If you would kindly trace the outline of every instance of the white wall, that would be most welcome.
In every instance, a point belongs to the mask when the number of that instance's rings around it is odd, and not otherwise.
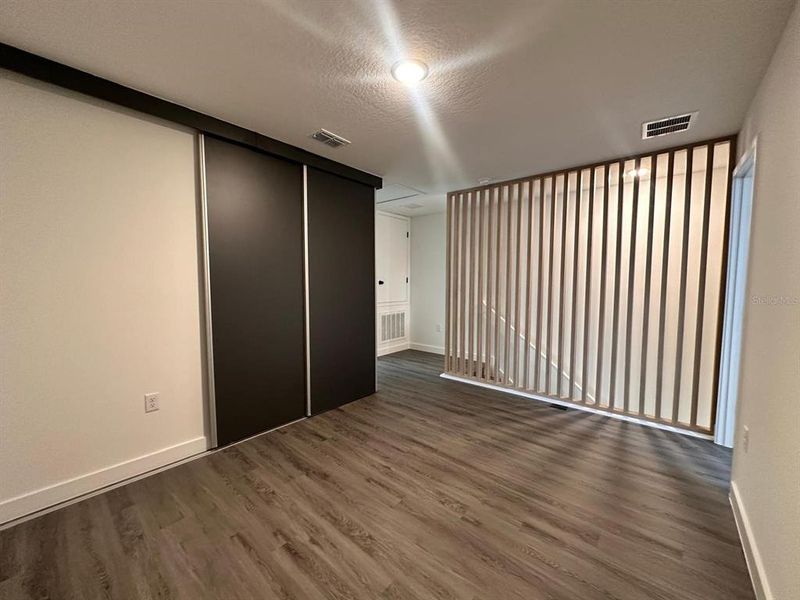
[[[739,153],[746,151],[757,136],[758,141],[747,292],[748,305],[745,309],[739,405],[731,493],[738,510],[747,548],[751,551],[751,565],[764,587],[762,598],[788,600],[800,598],[800,408],[800,212],[800,35],[800,8],[795,8],[766,75],[750,108],[739,141]],[[742,435],[744,425],[750,429],[749,451],[745,451]],[[761,298],[784,299],[761,304]]]
[[[0,70],[0,394],[0,523],[96,488],[205,450],[203,363],[198,265],[197,186],[194,136],[191,132]],[[161,392],[161,411],[144,414],[144,393]]]
[[[446,213],[438,213],[411,218],[411,348],[444,354],[445,296],[446,268]]]

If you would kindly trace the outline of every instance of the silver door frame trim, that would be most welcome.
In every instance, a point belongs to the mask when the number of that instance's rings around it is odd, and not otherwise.
[[[308,166],[303,164],[303,258],[304,280],[304,308],[305,340],[305,372],[306,394],[306,416],[311,416],[311,373],[310,350],[310,322],[309,263],[308,206]]]
[[[209,449],[216,448],[218,444],[217,433],[216,403],[215,389],[212,318],[211,301],[210,268],[209,244],[208,206],[206,172],[205,149],[205,137],[201,132],[198,136],[198,144],[200,184],[203,262],[204,312],[205,321],[206,345],[207,389],[208,395],[209,441]]]

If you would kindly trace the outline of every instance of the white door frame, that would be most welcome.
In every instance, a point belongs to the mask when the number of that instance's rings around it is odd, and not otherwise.
[[[737,405],[739,387],[743,324],[747,299],[747,273],[756,166],[757,138],[737,165],[733,173],[731,210],[729,224],[729,240],[727,264],[725,302],[722,337],[715,435],[715,443],[728,447],[733,447],[735,434]]]
[[[410,348],[411,310],[410,281],[411,260],[410,243],[411,218],[407,216],[376,210],[376,323],[376,355],[380,356]],[[379,301],[377,284],[378,280],[378,258],[377,223],[378,217],[390,218],[401,222],[405,225],[407,234],[405,246],[406,258],[406,264],[405,301]],[[405,336],[400,339],[396,339],[386,343],[381,343],[381,318],[383,314],[401,312],[405,313]]]

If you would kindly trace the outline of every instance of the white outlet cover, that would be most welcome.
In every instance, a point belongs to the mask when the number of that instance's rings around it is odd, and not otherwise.
[[[145,405],[145,412],[153,412],[159,410],[159,403],[160,397],[159,393],[149,393],[144,395]]]

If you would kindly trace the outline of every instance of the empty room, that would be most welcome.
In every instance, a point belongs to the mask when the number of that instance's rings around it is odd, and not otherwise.
[[[795,0],[3,0],[0,4],[0,599],[565,600],[800,600],[800,4]]]

